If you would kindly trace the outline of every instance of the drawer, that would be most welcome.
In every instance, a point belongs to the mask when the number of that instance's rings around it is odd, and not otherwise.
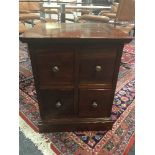
[[[111,113],[111,109],[113,101],[113,98],[112,91],[108,89],[104,89],[98,90],[91,89],[87,90],[80,90],[79,93],[79,116],[82,117],[110,117]]]
[[[41,90],[40,93],[40,106],[41,116],[44,118],[48,118],[65,116],[74,114],[74,102],[73,98],[74,98],[73,90]]]
[[[55,50],[57,51],[46,51],[38,52],[36,55],[37,73],[39,78],[40,86],[47,86],[61,84],[66,84],[73,85],[73,67],[74,69],[73,62],[73,52],[63,51],[64,52],[60,51]]]
[[[80,61],[79,72],[80,84],[101,84],[99,83],[106,84],[111,84],[112,82],[113,75],[114,71],[116,55],[117,54],[116,49],[117,48],[108,48],[104,49],[95,49],[83,50],[78,53],[80,53],[79,56]]]

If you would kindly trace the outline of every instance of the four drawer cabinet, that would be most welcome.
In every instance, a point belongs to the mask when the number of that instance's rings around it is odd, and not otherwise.
[[[20,37],[21,41],[28,43],[29,52],[31,61],[37,95],[41,120],[38,124],[40,132],[65,131],[92,130],[107,130],[111,129],[114,121],[110,118],[114,96],[121,57],[124,44],[130,42],[132,38],[120,31],[106,24],[54,24],[51,29],[46,27],[46,22],[39,28],[33,28],[26,32]]]

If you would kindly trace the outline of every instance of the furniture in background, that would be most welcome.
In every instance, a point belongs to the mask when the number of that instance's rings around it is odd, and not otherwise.
[[[24,24],[27,23],[31,24],[32,26],[34,25],[34,21],[37,20],[43,20],[41,16],[41,3],[39,2],[25,2],[19,1],[19,21],[23,22]]]
[[[114,21],[114,25],[117,29],[121,29],[122,31],[126,33],[130,33],[132,29],[133,30],[135,34],[135,21],[134,23],[135,19],[135,0],[120,0],[120,2],[117,10],[116,17]]]
[[[88,15],[83,15],[78,18],[78,22],[97,22],[108,23],[111,19],[115,19],[116,18],[116,14],[119,3],[113,3],[111,6],[110,10],[104,10],[100,11],[98,15],[94,15],[93,13]]]
[[[117,10],[119,5],[120,4],[115,2],[111,5],[111,9],[108,11],[106,11],[104,10],[99,13],[99,16],[105,16],[110,18],[111,19],[115,19],[116,17]]]
[[[51,19],[51,16],[54,15],[52,14],[57,15],[57,21],[61,20],[59,18],[59,11],[56,9],[45,9],[47,8],[43,9],[43,12],[48,15],[49,15],[49,19]]]
[[[81,10],[86,11],[87,11],[86,13],[88,14],[88,9],[89,11],[89,15],[94,9],[96,10],[103,9],[101,10],[105,9],[103,10],[108,10],[112,7],[110,6],[85,6],[69,5],[65,4],[53,5],[51,3],[47,4],[49,3],[44,3],[43,6],[44,9],[58,9],[60,12],[61,20],[60,20],[62,23],[65,22],[66,16],[65,18],[66,12],[67,14],[69,10],[72,10],[73,13],[74,11],[77,12],[81,12]],[[73,22],[76,22],[77,20],[77,15],[76,17],[74,13],[73,14],[74,18]]]
[[[31,1],[22,0],[20,1],[19,2],[19,34],[23,33],[24,32],[28,29],[29,29],[34,26],[34,25],[39,24],[43,22],[57,22],[57,20],[56,20],[49,18],[44,17],[49,13],[47,10],[42,7],[43,3],[44,2],[34,2],[30,0]],[[52,13],[51,11],[53,10],[50,10],[50,14]],[[57,13],[56,11],[55,13]]]
[[[84,15],[80,17],[79,16],[78,22],[88,22],[103,23],[107,23],[112,24],[118,29],[120,29],[126,33],[128,33],[133,29],[134,29],[135,11],[135,0],[120,0],[120,3],[114,3],[111,8],[111,11],[109,12],[102,11],[98,14],[100,15]]]
[[[82,3],[85,3],[82,5],[86,5],[97,6],[110,6],[111,4],[112,3],[107,0],[82,0]],[[92,9],[92,14],[98,15],[99,13],[102,9],[94,9],[93,11]]]
[[[25,25],[21,22],[19,22],[19,34],[23,33],[27,30],[26,29]]]
[[[40,132],[66,131],[89,130],[111,130],[114,120],[111,119],[111,112],[114,96],[119,68],[123,48],[125,43],[129,43],[132,39],[131,37],[121,31],[116,29],[108,24],[84,23],[56,23],[54,24],[44,23],[38,27],[35,27],[27,31],[20,36],[20,41],[28,43],[28,47],[31,61],[38,101],[41,120],[39,123],[39,128]]]

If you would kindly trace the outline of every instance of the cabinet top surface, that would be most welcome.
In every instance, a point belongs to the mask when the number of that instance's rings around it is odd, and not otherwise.
[[[129,36],[120,30],[119,30],[112,25],[105,24],[99,23],[66,23],[44,23],[37,25],[33,28],[28,30],[19,37],[24,38],[74,38],[78,39],[79,38],[94,38],[119,39],[131,39],[131,36]]]

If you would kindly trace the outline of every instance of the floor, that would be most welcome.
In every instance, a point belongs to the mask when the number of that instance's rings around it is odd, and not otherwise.
[[[135,144],[134,144],[130,151],[128,155],[135,155]]]
[[[22,132],[19,132],[19,155],[43,155],[37,148],[34,144],[34,143],[30,141],[30,140],[26,138]]]
[[[31,141],[24,136],[22,132],[19,132],[19,155],[43,155]],[[135,144],[130,151],[128,155],[135,155]]]

